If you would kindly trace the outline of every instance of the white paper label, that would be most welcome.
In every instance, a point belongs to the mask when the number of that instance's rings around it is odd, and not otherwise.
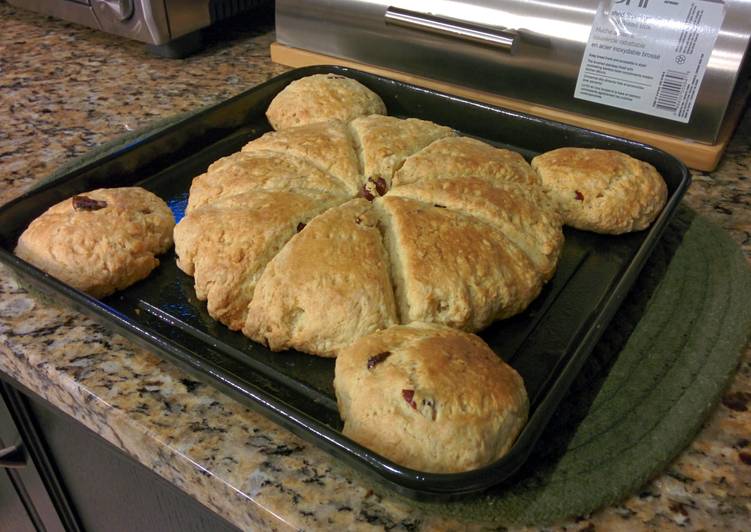
[[[723,3],[700,0],[612,0],[601,3],[595,18],[582,61],[575,91],[576,98],[682,122],[688,122],[720,27],[725,15],[725,7]]]

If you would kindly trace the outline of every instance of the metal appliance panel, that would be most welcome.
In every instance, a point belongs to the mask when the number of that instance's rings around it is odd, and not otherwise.
[[[18,7],[49,15],[121,36],[158,46],[162,45],[206,27],[224,18],[267,4],[269,0],[8,0],[9,3]]]
[[[716,140],[742,64],[751,32],[751,0],[735,0],[727,2],[725,19],[714,48],[689,123],[683,123],[577,99],[574,94],[579,67],[600,0],[587,0],[555,2],[538,0],[507,0],[490,2],[486,0],[443,0],[427,2],[391,0],[276,0],[277,40],[282,44],[484,90],[504,96],[641,128],[710,143]],[[510,30],[517,35],[513,47],[504,48],[386,23],[386,12],[389,7],[401,8],[451,19],[496,33],[500,30]]]

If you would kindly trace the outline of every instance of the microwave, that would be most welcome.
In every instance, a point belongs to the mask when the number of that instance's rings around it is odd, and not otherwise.
[[[202,30],[218,21],[272,3],[268,0],[7,0],[9,4],[117,35],[146,43],[150,52],[164,57],[177,58],[184,57],[200,49],[203,45]]]

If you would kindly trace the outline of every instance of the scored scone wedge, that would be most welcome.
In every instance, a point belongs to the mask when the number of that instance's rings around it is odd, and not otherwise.
[[[350,124],[354,140],[359,151],[365,180],[374,182],[383,179],[387,188],[391,186],[392,176],[406,158],[422,149],[438,139],[457,134],[451,128],[439,125],[429,121],[412,118],[404,119],[387,116],[374,115],[355,119]]]
[[[33,221],[20,237],[14,251],[16,255],[56,278],[94,297],[100,298],[127,287],[149,275],[159,264],[157,257],[172,246],[172,231],[175,222],[172,212],[163,200],[151,192],[139,187],[123,187],[121,188],[96,189],[65,200],[53,206]]]
[[[345,186],[351,195],[357,194],[362,185],[358,159],[349,130],[345,124],[337,120],[333,120],[268,133],[248,143],[242,148],[243,152],[269,151],[291,155],[305,160],[320,170],[333,176]]]
[[[508,238],[498,227],[439,205],[430,204],[389,194],[374,201],[383,219],[384,237],[392,262],[392,273],[402,322],[424,321],[444,324],[471,332],[480,330],[496,320],[509,317],[522,311],[539,293],[543,284],[543,276],[527,255]]]
[[[340,414],[344,422],[343,434],[400,465],[427,472],[451,473],[476,469],[494,462],[507,453],[527,420],[528,399],[521,376],[500,358],[477,336],[443,326],[416,322],[408,325],[391,327],[362,338],[340,352],[336,362],[334,384]]]
[[[539,187],[513,182],[499,182],[494,184],[477,177],[457,177],[453,179],[426,180],[393,188],[388,195],[392,197],[408,198],[439,207],[444,207],[478,219],[499,228],[505,236],[526,254],[546,281],[554,274],[564,241],[561,218],[547,197]]]
[[[336,119],[347,123],[356,117],[374,114],[386,114],[386,106],[378,95],[356,80],[330,73],[312,75],[291,82],[273,99],[267,110],[266,115],[273,128],[279,130]]]
[[[312,220],[301,232],[294,236],[276,257],[269,263],[258,282],[243,331],[247,336],[276,350],[291,348],[325,357],[336,356],[337,351],[362,336],[397,323],[396,307],[389,276],[389,264],[371,202],[358,198],[330,210]]]
[[[541,177],[543,187],[561,213],[565,224],[579,229],[608,234],[618,234],[646,229],[661,211],[667,201],[667,187],[662,177],[652,165],[621,152],[611,150],[578,148],[559,148],[535,157],[532,161],[532,165]]]
[[[283,153],[259,150],[250,152],[237,152],[218,160],[210,165],[205,173],[198,176],[192,181],[186,213],[189,213],[202,206],[222,198],[254,190],[280,190],[293,191],[302,189],[316,191],[345,198],[351,195],[343,183],[329,174],[320,170],[303,159]]]
[[[494,183],[511,181],[529,185],[540,185],[540,178],[520,154],[510,150],[499,148],[469,137],[456,136],[440,139],[408,158],[394,176],[393,187],[420,181],[439,179],[449,179],[459,177],[474,177],[484,179]]]
[[[248,306],[253,296],[257,282],[267,264],[304,224],[323,211],[339,203],[341,199],[314,191],[295,192],[279,191],[253,191],[227,197],[193,210],[181,220],[174,230],[175,247],[178,267],[194,277],[196,294],[199,300],[206,300],[209,314],[233,330],[240,330],[245,322]]]

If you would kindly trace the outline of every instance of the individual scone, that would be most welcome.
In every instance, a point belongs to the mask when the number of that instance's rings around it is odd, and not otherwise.
[[[376,200],[376,205],[382,214],[385,241],[392,261],[392,275],[402,323],[421,321],[443,324],[470,332],[481,330],[495,320],[510,317],[522,311],[539,293],[543,285],[543,275],[534,265],[528,256],[497,227],[478,219],[447,208],[389,194]]]
[[[487,180],[494,184],[508,181],[531,185],[540,184],[540,178],[520,154],[510,150],[499,148],[469,137],[456,136],[437,140],[419,152],[407,158],[403,165],[396,173],[393,180],[393,187],[420,181],[461,177],[473,177]]]
[[[154,194],[140,187],[126,187],[94,190],[65,200],[53,206],[32,222],[19,238],[15,254],[56,278],[99,299],[147,277],[160,263],[156,256],[168,250],[172,246],[173,215],[166,203]]]
[[[576,148],[559,148],[535,157],[532,161],[532,166],[540,176],[544,188],[562,214],[564,223],[576,228],[605,234],[618,234],[645,229],[653,222],[665,204],[667,196],[667,187],[662,177],[653,166],[621,152],[611,150]]]
[[[349,130],[345,124],[336,120],[318,123],[268,133],[246,144],[241,151],[248,153],[262,151],[281,153],[294,156],[302,159],[339,180],[352,195],[357,194],[362,185],[358,159]]]
[[[348,122],[359,116],[386,113],[386,107],[379,96],[356,80],[338,75],[330,74],[318,74],[302,78],[292,82],[273,99],[267,110],[267,117],[274,130],[280,130],[335,119],[344,122]]]
[[[424,472],[453,473],[480,468],[497,460],[509,451],[528,417],[528,399],[521,376],[500,358],[477,336],[434,324],[412,323],[386,329],[362,338],[340,351],[336,363],[334,384],[340,415],[344,422],[343,433],[353,440],[400,465]]]
[[[409,156],[419,151],[438,139],[457,134],[451,128],[439,125],[429,121],[412,118],[404,119],[387,116],[374,115],[355,119],[349,125],[361,159],[365,181],[375,183],[380,179],[385,183],[386,188],[390,187],[393,174]]]
[[[335,357],[338,350],[362,336],[397,323],[396,308],[389,275],[389,263],[371,203],[358,197],[317,217],[293,237],[268,265],[257,283],[243,331],[247,336],[276,350],[291,348],[325,357]]]
[[[240,330],[245,322],[248,305],[253,297],[256,284],[267,264],[298,231],[312,218],[341,201],[334,197],[314,191],[297,192],[256,190],[226,197],[191,211],[175,227],[174,236],[178,267],[194,278],[197,299],[207,301],[208,314],[233,330]]]
[[[212,163],[205,173],[195,177],[191,185],[186,213],[217,200],[234,195],[255,190],[275,190],[294,191],[302,189],[316,191],[344,198],[352,195],[343,183],[329,174],[320,170],[305,160],[288,154],[259,150],[250,152],[237,152]]]
[[[422,180],[414,183],[393,188],[388,195],[413,199],[431,205],[451,209],[498,227],[517,246],[526,254],[546,281],[550,279],[555,271],[564,240],[561,217],[541,189],[514,182],[498,182],[493,184],[479,177],[456,177],[452,179]]]

